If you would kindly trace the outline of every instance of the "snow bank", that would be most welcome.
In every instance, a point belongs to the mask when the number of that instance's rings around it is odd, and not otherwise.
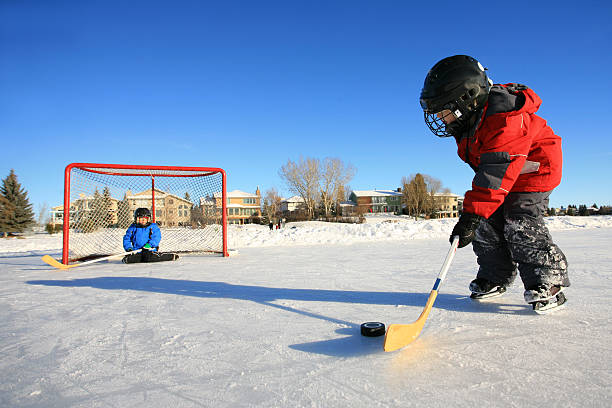
[[[268,226],[250,224],[246,225],[230,225],[228,233],[228,247],[238,249],[248,247],[270,247],[304,245],[348,244],[364,242],[399,241],[422,239],[438,239],[448,237],[457,219],[427,220],[417,220],[404,216],[380,215],[367,216],[365,224],[346,224],[321,222],[317,221],[288,223],[285,227],[279,230],[270,230]],[[0,239],[0,255],[10,253],[22,253],[39,254],[62,251],[62,234],[49,235],[45,234],[35,234],[20,238]],[[566,217],[549,217],[544,220],[551,231],[582,229],[612,228],[612,216]]]
[[[302,245],[347,244],[362,242],[445,238],[450,234],[457,219],[426,220],[416,220],[412,218],[403,216],[375,215],[366,217],[366,224],[347,224],[320,222],[316,221],[290,223],[283,229],[270,231],[268,226],[254,225],[231,225],[229,231],[229,246],[234,248]],[[598,216],[596,217],[547,217],[545,221],[550,231],[591,228],[612,228],[612,216]]]

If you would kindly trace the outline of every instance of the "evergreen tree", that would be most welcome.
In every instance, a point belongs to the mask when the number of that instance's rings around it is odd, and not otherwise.
[[[110,190],[107,186],[103,189],[102,202],[102,216],[101,227],[106,228],[112,226],[113,222],[113,213],[112,206],[113,200],[111,196]]]
[[[90,206],[91,210],[89,214],[90,222],[90,227],[87,232],[92,232],[97,230],[103,227],[105,223],[105,218],[107,214],[105,207],[105,201],[103,195],[96,189],[94,192],[93,200],[91,201]]]
[[[117,216],[118,220],[117,224],[119,228],[128,228],[133,222],[133,215],[126,195],[125,194],[122,201],[118,202]]]
[[[5,238],[10,229],[10,224],[11,220],[14,216],[15,210],[15,206],[11,203],[3,196],[0,195],[0,231]]]
[[[2,185],[0,188],[0,195],[4,198],[0,203],[0,230],[5,236],[10,232],[23,232],[35,223],[32,207],[27,196],[27,192],[23,189],[18,181],[16,174],[13,169],[8,176],[2,180]]]

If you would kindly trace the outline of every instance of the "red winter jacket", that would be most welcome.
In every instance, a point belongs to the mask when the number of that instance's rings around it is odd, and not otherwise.
[[[472,136],[468,135],[458,140],[458,155],[476,171],[471,190],[466,192],[463,207],[464,212],[476,214],[487,218],[497,210],[509,192],[545,192],[554,189],[561,182],[562,162],[561,140],[546,123],[546,121],[535,114],[542,101],[531,89],[519,84],[493,85],[481,120]]]

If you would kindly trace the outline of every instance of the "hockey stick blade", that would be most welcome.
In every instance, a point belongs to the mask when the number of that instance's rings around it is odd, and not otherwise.
[[[383,348],[385,352],[395,351],[406,346],[414,341],[419,335],[423,328],[437,296],[439,287],[445,277],[458,246],[459,237],[455,236],[440,272],[431,291],[424,309],[419,317],[414,323],[408,324],[391,324],[388,329],[386,334]]]
[[[394,351],[404,347],[411,343],[418,337],[424,326],[438,293],[437,290],[432,290],[427,301],[425,308],[418,319],[414,323],[408,324],[391,324],[389,327],[385,337],[384,346],[384,351],[387,352]]]
[[[64,264],[58,261],[49,255],[44,255],[41,260],[54,268],[64,270],[80,266],[82,266],[99,262],[106,260],[109,260],[114,258],[121,257],[139,252],[141,250],[134,250],[136,251],[124,252],[126,253],[115,254],[108,256],[88,261],[80,263],[70,264]]]
[[[67,269],[74,267],[79,266],[79,264],[66,265],[66,264],[61,263],[54,258],[49,255],[44,255],[41,259],[43,260],[42,261],[55,268],[64,270]]]

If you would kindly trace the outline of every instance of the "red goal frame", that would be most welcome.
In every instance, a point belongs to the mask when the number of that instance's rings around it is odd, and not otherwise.
[[[70,202],[71,172],[74,168],[89,172],[109,175],[126,176],[134,176],[151,177],[152,183],[152,221],[155,222],[155,177],[202,177],[216,174],[220,174],[222,179],[222,213],[221,217],[222,229],[222,255],[225,257],[229,256],[227,245],[227,197],[226,190],[227,178],[226,173],[222,168],[206,167],[172,166],[138,165],[110,164],[91,163],[72,163],[66,166],[64,174],[63,239],[62,264],[69,264],[70,210]],[[146,171],[163,171],[171,173],[169,174],[154,174]],[[173,172],[181,172],[186,174],[170,174]]]

